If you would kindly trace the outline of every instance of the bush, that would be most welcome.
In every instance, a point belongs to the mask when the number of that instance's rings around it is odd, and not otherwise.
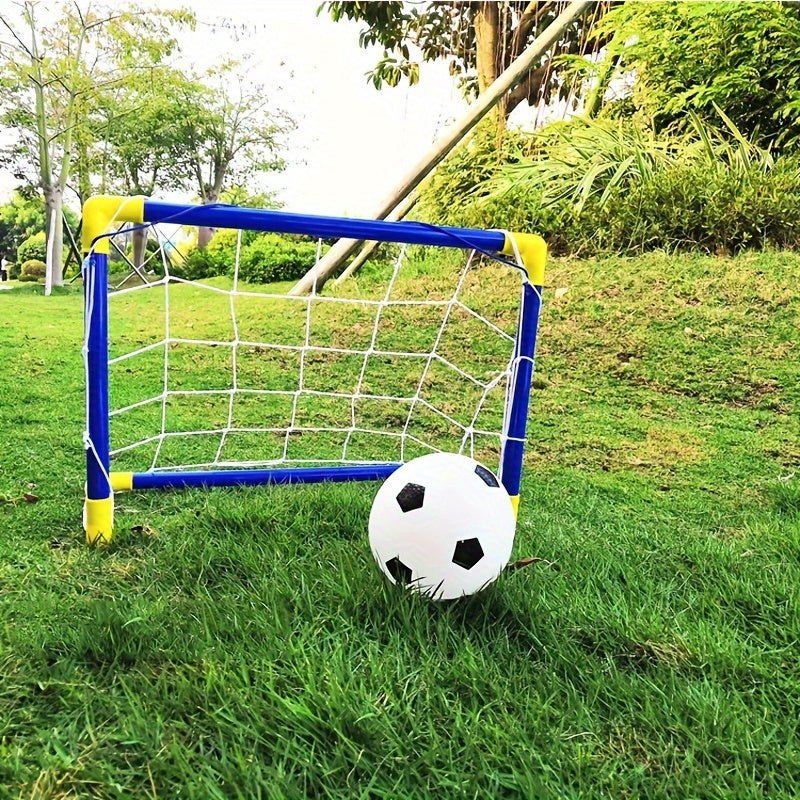
[[[214,258],[210,256],[207,249],[202,249],[193,248],[186,256],[180,264],[173,265],[172,272],[189,280],[196,280],[206,278],[225,273],[224,265],[219,265]]]
[[[577,121],[552,127],[532,136],[535,158],[520,158],[485,184],[475,186],[470,197],[452,205],[458,216],[449,215],[448,224],[527,231],[542,234],[553,253],[586,255],[633,254],[655,249],[700,249],[710,253],[735,252],[752,247],[790,247],[800,245],[800,229],[794,212],[800,202],[800,155],[784,155],[774,160],[771,153],[751,144],[725,118],[725,132],[695,121],[693,133],[662,137],[636,127],[632,120],[593,122]]]
[[[243,232],[239,261],[239,278],[245,282],[258,284],[286,280],[297,280],[315,263],[317,244],[304,238],[275,234],[260,234],[256,232]],[[220,230],[203,250],[195,249],[188,254],[184,262],[175,271],[185,278],[193,280],[223,275],[234,275],[237,245],[237,230]]]
[[[12,280],[14,279],[18,279],[20,275],[20,266],[19,262],[12,262],[8,267],[8,278]]]
[[[317,246],[316,242],[277,234],[264,234],[242,249],[239,268],[239,279],[249,283],[267,283],[277,281],[287,281],[299,279],[312,267],[316,260]]]
[[[41,231],[24,240],[18,248],[16,261],[23,264],[27,261],[31,260],[46,261],[46,245],[45,232]]]
[[[506,131],[499,152],[496,135],[485,127],[480,127],[474,136],[465,144],[456,148],[437,168],[432,178],[422,189],[419,200],[414,210],[414,216],[435,224],[463,226],[481,226],[480,220],[488,218],[484,211],[476,207],[475,200],[485,193],[485,189],[495,177],[499,168],[517,163],[526,153],[530,140],[518,131]]]
[[[19,279],[25,281],[44,279],[46,276],[46,262],[36,259],[29,259],[23,263],[21,267]]]
[[[195,280],[223,275],[233,275],[235,264],[237,244],[239,231],[231,229],[220,229],[203,249],[193,248],[186,256],[182,263],[174,267],[174,271],[189,280]],[[249,231],[242,231],[242,248],[260,234]]]

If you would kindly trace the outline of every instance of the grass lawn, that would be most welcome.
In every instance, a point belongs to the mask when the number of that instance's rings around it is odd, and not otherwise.
[[[119,494],[116,539],[107,551],[87,548],[82,533],[83,448],[82,298],[75,287],[45,299],[34,286],[0,292],[0,798],[732,798],[793,798],[800,790],[800,257],[765,252],[732,259],[684,256],[552,262],[548,274],[515,555],[547,560],[506,574],[480,595],[451,603],[431,603],[385,583],[370,555],[365,528],[376,484]]]

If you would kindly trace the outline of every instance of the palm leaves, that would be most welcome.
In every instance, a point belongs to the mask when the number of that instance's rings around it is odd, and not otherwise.
[[[659,134],[630,120],[578,120],[548,127],[532,135],[534,156],[504,167],[482,194],[496,200],[512,192],[537,196],[544,208],[566,201],[579,216],[591,199],[594,207],[604,207],[617,191],[647,185],[671,168],[706,167],[710,170],[732,170],[744,180],[752,171],[765,172],[772,168],[774,161],[770,152],[749,142],[721,110],[717,109],[724,126],[723,130],[713,127],[690,112],[690,127],[687,133]]]

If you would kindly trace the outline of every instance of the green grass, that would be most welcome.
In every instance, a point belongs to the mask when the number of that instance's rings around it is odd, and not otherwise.
[[[80,522],[83,485],[81,299],[76,290],[43,299],[33,286],[0,293],[0,424],[4,433],[0,480],[0,798],[536,798],[791,798],[800,786],[800,475],[800,368],[796,353],[800,314],[800,257],[769,252],[730,260],[684,256],[555,262],[550,266],[531,414],[516,557],[536,555],[548,561],[506,574],[479,596],[439,605],[395,590],[382,580],[369,552],[365,529],[375,485],[119,494],[116,541],[107,552],[86,548]]]

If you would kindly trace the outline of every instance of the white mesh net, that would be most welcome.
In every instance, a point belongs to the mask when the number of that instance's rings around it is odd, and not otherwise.
[[[120,280],[109,298],[109,395],[112,468],[116,471],[198,470],[334,464],[394,463],[439,450],[467,453],[498,470],[514,363],[514,341],[519,320],[521,272],[510,265],[489,261],[451,249],[391,246],[399,249],[383,268],[371,267],[366,274],[309,296],[296,297],[273,291],[274,286],[246,285],[240,278],[241,236],[229,275],[192,282],[180,276],[174,243],[155,225],[149,232],[156,244],[145,265]],[[122,240],[131,232],[123,225]]]

